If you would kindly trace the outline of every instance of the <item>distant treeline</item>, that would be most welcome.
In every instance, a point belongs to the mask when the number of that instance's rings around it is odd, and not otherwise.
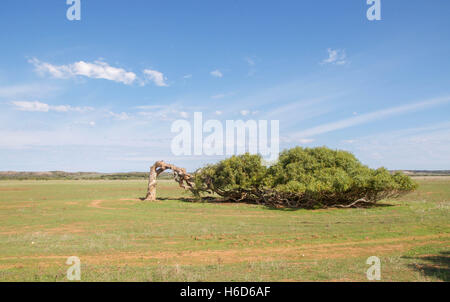
[[[413,176],[450,176],[450,170],[401,170],[401,172]]]
[[[149,174],[148,172],[139,172],[117,173],[107,173],[85,172],[73,172],[75,173],[59,171],[39,172],[22,172],[8,171],[6,172],[0,172],[0,180],[117,180],[140,179],[147,179]],[[173,178],[172,173],[162,173],[157,179],[169,179]]]
[[[38,172],[22,172],[9,171],[5,172],[0,172],[0,180],[116,180],[139,179],[147,179],[149,174],[148,172],[139,172],[117,173],[108,173],[86,172],[66,172],[60,171]],[[401,170],[401,172],[411,176],[450,176],[450,170]],[[157,179],[172,179],[173,177],[171,173],[163,172]],[[395,170],[390,172],[396,172]]]

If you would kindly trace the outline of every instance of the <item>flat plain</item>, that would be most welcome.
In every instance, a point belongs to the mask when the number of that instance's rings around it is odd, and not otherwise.
[[[305,210],[274,209],[256,205],[243,204],[187,202],[185,198],[190,196],[172,181],[160,180],[158,186],[158,202],[146,202],[139,200],[145,194],[146,182],[142,180],[94,180],[0,181],[0,281],[67,281],[67,258],[74,255],[81,259],[81,281],[366,281],[367,257],[376,256],[381,259],[381,281],[450,281],[450,177],[417,177],[420,186],[417,191],[394,200],[385,200],[375,207],[364,209],[339,209]]]

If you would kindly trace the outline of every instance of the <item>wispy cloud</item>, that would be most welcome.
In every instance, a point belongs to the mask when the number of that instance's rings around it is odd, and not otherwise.
[[[127,113],[126,112],[116,113],[111,111],[110,110],[109,115],[112,117],[118,120],[125,121],[123,120],[128,120],[132,117]]]
[[[84,76],[90,78],[111,80],[112,81],[118,82],[129,85],[133,83],[137,78],[136,74],[121,68],[113,67],[102,61],[96,61],[93,63],[81,61],[66,65],[54,65],[34,58],[29,60],[29,63],[33,64],[37,72],[44,75],[48,74],[55,78],[64,79],[71,78],[77,76]]]
[[[394,107],[360,115],[345,119],[335,122],[325,124],[315,127],[299,132],[295,133],[294,136],[300,138],[309,138],[313,136],[346,128],[370,122],[392,116],[407,113],[450,102],[450,95],[445,97],[435,98],[420,102]]]
[[[211,71],[210,74],[214,77],[221,78],[223,77],[223,73],[219,70],[213,70],[215,71]]]
[[[226,97],[230,97],[236,95],[236,93],[234,92],[229,92],[225,93],[219,93],[211,96],[212,99],[221,99]]]
[[[141,110],[137,114],[142,117],[149,119],[155,119],[163,121],[171,121],[175,120],[179,118],[185,118],[189,117],[189,113],[183,109],[183,107],[178,104],[170,104],[168,105],[153,105],[137,106],[136,108]]]
[[[340,65],[344,65],[347,63],[345,50],[335,49],[334,50],[330,48],[328,49],[327,50],[328,54],[328,58],[324,59],[321,63],[322,64],[329,64]]]
[[[23,85],[18,85],[6,86],[0,87],[0,98],[12,99],[16,99],[34,97],[42,97],[47,96],[55,91],[59,90],[59,88],[52,86],[44,84],[21,84]]]
[[[169,85],[165,82],[166,80],[166,78],[165,78],[163,73],[156,70],[146,69],[143,71],[147,78],[148,79],[153,82],[156,86],[162,87],[166,87]]]
[[[342,146],[337,147],[348,149],[353,152],[364,162],[370,163],[374,167],[385,166],[390,169],[450,169],[450,162],[447,155],[450,154],[450,122],[445,122],[419,127],[387,132],[349,140],[343,142]]]
[[[69,105],[60,105],[54,106],[44,103],[37,101],[14,101],[10,103],[14,106],[14,109],[22,111],[39,112],[47,112],[51,111],[60,112],[81,112],[79,113],[95,110],[91,107],[73,107]]]
[[[268,112],[262,116],[266,119],[282,119],[286,120],[283,125],[298,125],[299,121],[313,118],[327,113],[331,111],[333,107],[332,104],[323,105],[324,102],[331,100],[341,95],[342,94],[335,94],[326,96],[308,99],[303,99],[275,106]]]

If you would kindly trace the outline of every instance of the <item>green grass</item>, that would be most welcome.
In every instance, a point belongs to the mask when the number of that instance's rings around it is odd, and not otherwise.
[[[159,181],[157,202],[144,202],[136,199],[145,195],[146,181],[140,180],[0,181],[0,281],[66,281],[66,257],[77,256],[81,259],[82,281],[366,281],[366,258],[377,255],[382,261],[382,281],[450,281],[450,239],[450,177],[419,178],[420,190],[396,200],[383,201],[378,207],[367,209],[290,210],[269,209],[263,206],[239,204],[190,203],[176,198],[189,196],[172,182]]]

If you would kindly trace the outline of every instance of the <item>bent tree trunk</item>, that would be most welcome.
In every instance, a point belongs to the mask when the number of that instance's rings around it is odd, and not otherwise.
[[[184,189],[188,189],[193,188],[192,177],[190,174],[188,174],[184,168],[180,168],[174,165],[168,164],[163,161],[156,161],[150,170],[149,177],[148,188],[146,196],[144,200],[149,201],[156,201],[156,195],[157,177],[163,172],[167,170],[172,170],[174,175],[174,179],[178,182],[180,187]]]

